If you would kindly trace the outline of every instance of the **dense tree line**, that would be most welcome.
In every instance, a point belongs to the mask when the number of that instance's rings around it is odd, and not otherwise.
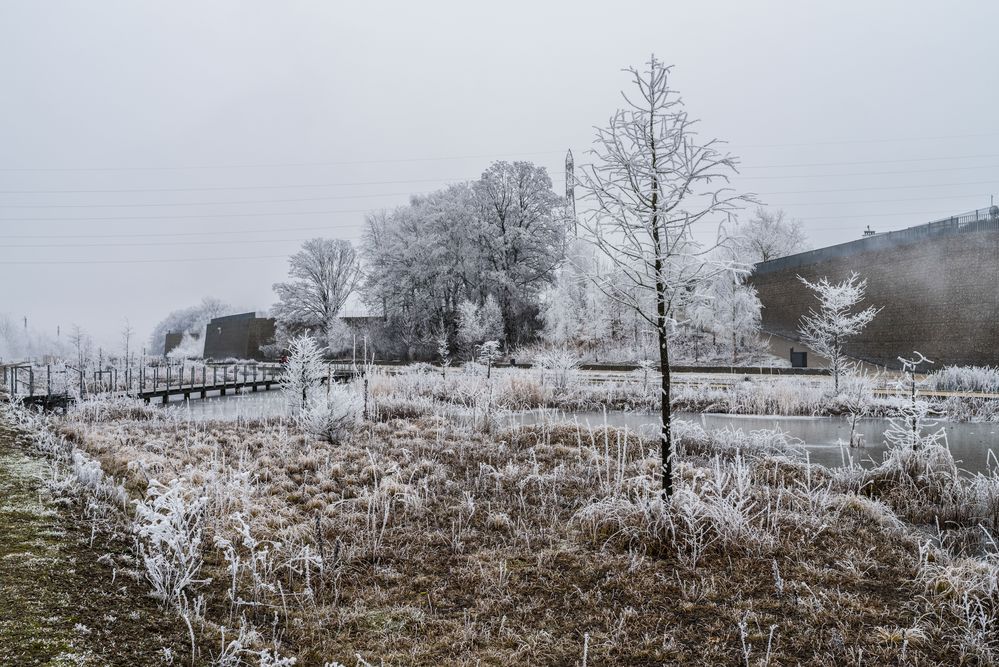
[[[543,325],[539,308],[539,295],[554,282],[555,273],[565,257],[566,219],[562,198],[554,193],[551,180],[545,169],[527,162],[496,162],[477,181],[457,184],[414,199],[406,206],[368,216],[362,247],[366,273],[361,292],[371,311],[383,314],[388,327],[397,334],[409,355],[433,349],[442,331],[452,341],[479,339],[487,334],[513,346],[533,340]],[[472,326],[460,327],[472,310],[484,310],[484,316],[497,312],[503,326],[475,336]]]

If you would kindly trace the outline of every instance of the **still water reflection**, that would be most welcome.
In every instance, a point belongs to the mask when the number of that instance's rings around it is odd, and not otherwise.
[[[866,467],[880,461],[885,450],[883,434],[888,425],[888,420],[871,418],[858,420],[857,430],[864,435],[867,446],[862,449],[849,449],[838,444],[849,440],[850,426],[846,417],[791,417],[685,413],[677,417],[699,423],[707,430],[728,428],[748,431],[760,429],[779,429],[801,442],[811,461],[828,466],[842,465],[847,455]],[[198,421],[218,419],[227,420],[241,420],[284,417],[287,411],[282,391],[273,391],[171,403],[171,408],[179,411],[182,418]],[[960,467],[971,473],[987,472],[990,462],[995,466],[995,457],[990,459],[989,450],[999,451],[999,424],[941,422],[937,428],[944,428],[948,444]],[[533,423],[544,417],[594,426],[606,423],[611,426],[624,427],[652,435],[656,432],[657,415],[614,411],[566,413],[546,411],[521,413],[516,419],[523,423]]]

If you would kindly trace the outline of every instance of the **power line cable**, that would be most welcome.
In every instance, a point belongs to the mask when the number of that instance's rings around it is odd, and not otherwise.
[[[0,218],[0,223],[7,222],[54,222],[69,223],[83,221],[121,221],[154,220],[200,219],[213,218],[271,217],[313,215],[325,215],[341,213],[367,213],[388,207],[373,207],[362,209],[342,209],[311,211],[271,212],[217,213],[211,213],[176,215],[132,216],[93,216],[66,218],[36,217]]]
[[[767,192],[757,193],[755,194],[766,196],[797,194],[808,194],[838,192],[854,192],[887,190],[910,189],[919,189],[949,187],[969,185],[999,185],[999,180],[993,180],[957,183],[933,184],[916,185],[894,186],[876,186],[860,188],[851,188],[829,189],[787,191]]]
[[[395,158],[385,158],[381,159],[274,163],[261,163],[214,165],[158,166],[76,167],[0,167],[0,172],[83,172],[122,171],[173,171],[196,170],[301,167],[396,163],[442,161],[469,159],[491,159],[522,156],[564,154],[566,149],[550,151],[536,151],[500,154]],[[973,159],[999,156],[995,154],[989,155],[945,156],[883,160],[800,164],[768,165],[759,165],[751,168],[766,168],[822,166],[908,162],[932,160]],[[905,141],[910,140],[891,140],[874,139],[870,140],[856,140],[851,143],[873,143],[885,141]],[[849,140],[829,142],[821,142],[799,145],[819,145],[852,142]],[[790,146],[795,144],[772,144],[768,145],[756,145],[752,147],[775,147]]]
[[[916,162],[934,160],[981,159],[999,157],[999,154],[984,154],[980,155],[948,156],[917,158],[904,158],[885,160],[852,161],[838,162],[812,163],[762,165],[750,166],[745,168],[752,169],[793,168],[825,166],[853,165],[866,164],[882,164]]]
[[[999,163],[994,165],[945,167],[930,169],[881,171],[869,172],[850,172],[815,174],[774,175],[766,176],[746,176],[741,174],[737,177],[741,180],[775,180],[805,178],[831,178],[865,176],[899,175],[944,172],[949,171],[982,170],[999,168]]]
[[[929,137],[891,138],[861,139],[832,140],[816,142],[788,143],[776,144],[743,144],[742,146],[748,148],[773,148],[830,145],[888,143],[894,143],[914,141],[919,142],[930,140],[939,140],[963,138],[974,138],[999,136],[998,132],[987,133],[944,135]]]
[[[174,232],[103,234],[81,234],[77,235],[67,234],[25,235],[0,235],[0,238],[9,239],[54,239],[61,240],[71,238],[87,239],[104,238],[110,239],[184,236],[182,237],[202,236],[237,235],[259,233],[268,233],[282,231],[321,231],[356,226],[356,223],[349,223],[345,225],[330,225],[295,227],[288,227],[256,229],[244,229],[201,232]]]
[[[163,246],[222,245],[295,242],[299,243],[309,240],[308,236],[303,238],[263,239],[236,239],[189,241],[161,241],[118,243],[67,243],[45,244],[25,244],[7,245],[6,248],[14,249],[19,248],[109,248],[126,247]]]
[[[129,188],[95,189],[5,190],[0,190],[0,194],[87,194],[177,192],[203,192],[249,190],[298,189],[374,185],[466,181],[475,180],[472,178],[436,178],[432,179],[415,179],[376,181],[363,181],[328,183],[280,185],[271,184],[253,185],[188,187],[151,187]]]
[[[260,204],[293,203],[368,198],[410,196],[422,196],[429,192],[414,192],[373,193],[362,195],[344,195],[298,198],[196,202],[183,202],[173,203],[167,202],[124,204],[55,204],[3,205],[0,209],[71,208],[152,208],[170,207]],[[791,191],[761,192],[756,194],[763,196],[841,192],[854,192],[896,189],[916,189],[950,187],[970,185],[991,185],[999,183],[999,179],[983,181],[899,186],[875,186],[863,188],[847,188]]]
[[[187,202],[128,203],[96,204],[6,204],[0,205],[0,209],[55,208],[141,208],[187,206],[208,206],[238,204],[264,204],[305,202],[385,197],[422,195],[428,192],[395,192],[391,193],[377,193],[353,195],[344,195],[313,197],[254,200]]]
[[[146,259],[120,260],[74,260],[0,261],[0,266],[15,265],[74,265],[97,264],[105,265],[124,264],[165,263],[198,262],[237,261],[263,259],[287,259],[289,255],[267,255],[265,256],[242,256],[194,258]]]
[[[127,188],[2,190],[0,194],[101,194],[124,193],[181,192],[201,192],[255,190],[306,189],[315,188],[441,182],[445,183],[470,181],[476,178],[443,178],[376,181],[365,181],[277,185],[271,184],[189,187],[151,187]],[[928,169],[856,172],[754,176],[738,175],[741,180],[767,180],[801,178],[830,178],[864,176],[898,175],[955,171],[995,169],[999,168],[999,164],[992,165],[943,167]],[[562,183],[564,179],[553,176],[553,184]]]
[[[273,227],[258,229],[225,230],[206,232],[176,232],[105,234],[90,234],[68,235],[64,234],[34,235],[20,235],[16,234],[0,235],[4,239],[45,239],[64,240],[69,238],[88,239],[100,239],[140,238],[153,237],[157,238],[174,237],[197,237],[226,235],[230,236],[248,234],[296,231],[326,231],[350,229],[356,228],[364,223],[353,222],[342,224],[330,224],[315,226],[293,227]],[[934,201],[944,199],[971,199],[981,196],[980,192],[969,194],[931,197],[872,200],[809,202],[799,204],[795,206],[850,205],[880,203],[890,203],[914,201]],[[6,247],[92,247],[88,245],[72,244],[54,244],[50,246],[40,244],[36,245],[10,245]],[[260,242],[229,238],[225,243]],[[803,217],[807,221],[816,217],[808,215]]]
[[[320,161],[312,162],[266,163],[214,165],[156,166],[79,167],[0,167],[1,172],[23,172],[132,171],[172,171],[197,170],[270,168],[329,166],[439,161],[471,159],[495,159],[501,157],[514,157],[530,155],[564,154],[566,149],[561,149],[556,151],[539,151],[501,154],[396,158],[365,160]]]

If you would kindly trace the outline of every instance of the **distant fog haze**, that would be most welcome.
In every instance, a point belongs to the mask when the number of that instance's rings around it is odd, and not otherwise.
[[[142,343],[162,316],[213,295],[242,311],[270,308],[275,299],[271,286],[287,276],[287,259],[308,237],[323,236],[359,241],[366,212],[405,204],[411,195],[477,177],[495,160],[528,160],[548,168],[558,194],[564,191],[563,161],[567,148],[584,164],[594,132],[619,106],[629,78],[620,69],[640,65],[653,53],[675,66],[674,79],[702,133],[725,140],[742,162],[735,186],[803,221],[810,244],[817,247],[857,238],[867,225],[882,232],[982,207],[999,191],[999,70],[995,51],[999,3],[991,2],[638,2],[493,3],[171,2],[4,0],[0,13],[0,312],[49,334],[77,323],[101,344],[114,345],[126,316]]]

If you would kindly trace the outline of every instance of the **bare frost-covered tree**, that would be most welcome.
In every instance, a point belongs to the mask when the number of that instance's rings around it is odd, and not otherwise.
[[[758,206],[754,215],[748,222],[739,225],[733,233],[734,243],[741,260],[751,267],[755,264],[802,252],[807,249],[807,241],[801,221],[786,216],[783,210],[769,210]]]
[[[663,492],[668,496],[673,492],[670,387],[670,340],[677,318],[698,285],[724,268],[709,256],[725,239],[723,223],[752,197],[735,193],[728,185],[730,176],[736,172],[736,158],[722,151],[720,142],[699,137],[678,93],[668,84],[671,69],[653,56],[643,72],[631,67],[633,94],[623,93],[627,106],[613,114],[606,128],[598,128],[593,152],[596,162],[583,170],[581,188],[587,207],[580,222],[593,241],[615,266],[617,281],[595,278],[603,291],[638,312],[652,327],[657,338],[661,376],[661,451]],[[714,239],[705,240],[701,227],[715,224]]]
[[[134,336],[135,332],[134,328],[132,327],[128,318],[125,318],[120,334],[122,343],[124,359],[125,361],[126,367],[130,367],[131,341]]]
[[[734,366],[738,360],[739,340],[748,337],[754,337],[758,334],[761,318],[761,305],[755,289],[744,282],[744,272],[736,269],[723,271],[704,286],[701,296],[691,314],[691,319],[703,328],[715,335],[729,339],[732,347],[731,354],[731,361]]]
[[[305,242],[301,250],[289,258],[289,275],[292,281],[273,284],[280,301],[274,306],[273,314],[284,326],[293,329],[310,329],[322,332],[323,338],[328,341],[337,315],[360,280],[360,263],[356,252],[348,240],[316,238]]]
[[[824,277],[813,283],[800,276],[799,280],[814,292],[819,302],[819,309],[810,308],[808,313],[802,317],[799,331],[802,341],[816,353],[828,361],[834,380],[834,389],[838,394],[840,376],[849,369],[852,363],[843,351],[843,345],[849,338],[858,334],[871,322],[881,309],[873,306],[854,312],[855,307],[865,298],[866,280],[859,280],[858,274],[853,273],[849,278],[838,283],[832,283]]]

